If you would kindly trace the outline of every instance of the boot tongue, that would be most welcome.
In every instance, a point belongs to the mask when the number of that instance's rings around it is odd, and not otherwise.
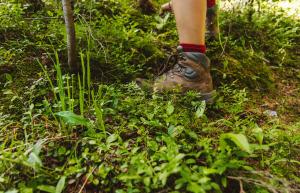
[[[183,48],[182,46],[178,46],[177,48],[177,52],[180,54],[182,54],[188,58],[189,59],[197,63],[198,64],[200,64],[207,69],[208,69],[210,65],[210,61],[206,55],[202,53],[198,52],[184,52]]]

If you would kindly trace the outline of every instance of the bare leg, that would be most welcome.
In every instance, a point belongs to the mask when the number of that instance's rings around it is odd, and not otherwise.
[[[205,45],[205,36],[206,18],[207,4],[206,0],[173,0],[173,10],[175,15],[179,37],[180,44],[181,43],[192,44]]]
[[[206,22],[207,0],[173,0],[172,3],[173,9],[175,16],[179,38],[180,45],[177,49],[179,57],[177,62],[173,68],[158,78],[156,80],[154,84],[154,91],[163,91],[175,89],[179,87],[181,92],[185,92],[189,90],[197,91],[201,93],[207,102],[212,102],[212,96],[213,86],[210,71],[210,60],[205,54],[205,32]]]
[[[175,15],[180,45],[177,49],[178,53],[178,59],[171,69],[162,75],[156,78],[152,87],[155,92],[161,92],[173,90],[178,90],[182,92],[193,90],[200,93],[206,102],[212,102],[213,85],[210,70],[210,60],[205,54],[205,34],[206,22],[207,0],[173,0],[172,2],[173,10]],[[138,81],[140,85],[143,85],[143,81]]]
[[[218,9],[216,6],[216,0],[207,0],[207,15],[206,22],[208,34],[207,34],[209,38],[216,39],[218,35],[219,31],[217,24],[217,19]],[[161,6],[161,13],[168,12],[172,12],[173,8],[173,4],[171,0],[170,2],[166,3]]]

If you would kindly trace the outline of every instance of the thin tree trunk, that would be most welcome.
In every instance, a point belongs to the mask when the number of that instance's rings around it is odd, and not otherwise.
[[[67,40],[68,58],[68,65],[71,71],[75,72],[79,69],[78,68],[76,60],[76,44],[75,27],[74,23],[73,12],[71,2],[71,0],[62,0],[63,9],[65,22],[66,29],[67,35]]]

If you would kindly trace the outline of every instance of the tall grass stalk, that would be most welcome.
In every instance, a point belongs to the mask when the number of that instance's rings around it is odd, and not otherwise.
[[[85,88],[85,82],[86,80],[87,92],[85,92],[88,96],[88,106],[92,105],[91,104],[91,76],[90,63],[90,59],[91,41],[92,37],[90,23],[92,18],[92,14],[90,11],[90,14],[89,21],[85,21],[87,20],[83,17],[79,17],[79,22],[87,28],[86,33],[87,42],[86,59],[86,69],[85,66],[84,59],[84,55],[82,52],[80,53],[81,59],[81,65],[84,78],[86,76],[84,75],[88,75],[83,80],[83,88]],[[92,5],[92,1],[90,5],[91,7]]]
[[[62,73],[59,60],[57,52],[55,52],[55,57],[56,61],[54,65],[56,70],[56,77],[59,94],[60,100],[62,111],[66,111],[65,94],[63,79]]]
[[[78,79],[79,95],[79,103],[80,109],[80,113],[83,117],[84,111],[84,92],[81,81],[80,75],[78,73]]]
[[[72,112],[73,112],[73,105],[72,90],[73,89],[72,86],[70,84],[70,80],[71,78],[68,74],[66,78],[67,82],[66,80],[67,86],[67,90],[68,98],[67,96],[68,102],[68,110]]]
[[[97,122],[97,124],[101,131],[103,131],[105,137],[106,139],[106,132],[105,125],[103,119],[103,113],[102,108],[101,110],[97,104],[96,99],[95,101],[94,91],[92,90],[91,92],[93,103],[94,108],[96,116]],[[99,92],[101,92],[101,88],[99,86]]]
[[[45,108],[49,110],[50,114],[52,115],[55,120],[56,124],[57,123],[59,122],[55,114],[52,109],[52,107],[46,97],[44,97],[44,99],[43,103]],[[61,127],[59,127],[60,130],[58,131],[62,132]]]
[[[88,92],[88,104],[91,105],[90,103],[91,99],[91,79],[90,62],[90,56],[91,44],[91,40],[92,36],[91,29],[90,25],[88,23],[88,27],[87,30],[88,28],[87,39],[87,53],[86,51],[87,59],[87,74],[88,72],[87,76]],[[92,19],[92,14],[91,10],[93,9],[90,9],[89,16],[89,23],[91,23]],[[92,2],[90,2],[90,7],[92,7]]]
[[[87,56],[87,80],[88,96],[88,103],[90,106],[91,94],[91,76],[90,61],[90,48],[88,47],[90,47],[88,44]],[[90,40],[89,39],[88,43],[89,45],[90,44]]]
[[[70,110],[71,108],[73,113],[74,109],[74,100],[75,102],[74,97],[75,90],[74,79],[75,79],[74,76],[76,75],[72,74],[71,77],[71,105]]]
[[[85,91],[85,87],[86,77],[86,71],[84,59],[84,55],[81,51],[80,55],[81,59],[82,76],[82,87],[83,91]]]
[[[43,72],[45,75],[49,83],[55,99],[57,102],[57,96],[56,95],[55,88],[51,79],[46,69],[43,65],[38,59],[37,61],[38,63],[41,68],[42,68]]]

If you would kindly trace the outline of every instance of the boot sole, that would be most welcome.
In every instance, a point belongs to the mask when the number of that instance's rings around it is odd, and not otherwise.
[[[138,86],[143,90],[153,94],[154,93],[158,94],[162,94],[166,92],[171,92],[173,94],[178,94],[183,95],[187,92],[182,92],[173,90],[167,91],[154,91],[153,88],[152,84],[151,84],[143,79],[138,78],[136,81],[135,81]],[[200,93],[199,98],[200,100],[204,100],[207,104],[213,104],[214,102],[214,96],[216,95],[216,91],[214,89],[213,91],[206,93]]]
[[[214,102],[214,96],[216,95],[216,91],[214,90],[208,93],[201,93],[201,97],[200,95],[201,100],[203,100],[208,104],[213,104]]]
[[[214,99],[216,95],[216,91],[214,90],[208,93],[200,93],[199,91],[199,95],[200,96],[196,97],[200,99],[198,100],[205,101],[206,104],[210,104],[210,105],[214,103]],[[173,90],[175,91],[166,91],[169,93],[177,95],[182,96],[186,94],[186,92],[180,92]],[[167,93],[165,92],[156,92],[152,91],[152,95],[153,93],[160,94]]]

